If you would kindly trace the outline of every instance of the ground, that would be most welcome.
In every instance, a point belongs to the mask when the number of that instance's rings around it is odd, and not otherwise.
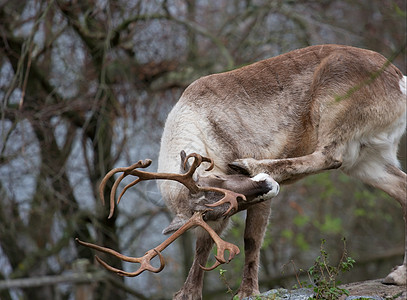
[[[354,300],[358,299],[362,300],[407,300],[407,286],[386,285],[381,283],[381,278],[376,280],[372,280],[341,285],[340,287],[349,291],[350,295],[348,296],[343,296],[338,300]],[[288,291],[284,289],[274,289],[276,290],[271,290],[258,296],[245,298],[248,300],[307,300],[312,294],[312,289],[301,289]]]
[[[341,286],[349,291],[350,295],[359,296],[375,296],[380,297],[384,299],[388,299],[407,300],[407,287],[405,284],[404,286],[386,285],[381,283],[381,279],[376,279],[378,280],[373,280],[361,282],[346,284]],[[342,297],[343,300],[347,297]]]

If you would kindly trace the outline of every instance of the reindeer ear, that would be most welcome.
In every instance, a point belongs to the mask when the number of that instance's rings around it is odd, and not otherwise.
[[[181,163],[180,170],[181,168],[181,173],[184,173],[189,170],[190,166],[188,162],[186,162],[186,158],[187,156],[185,151],[183,150],[181,150],[180,155],[181,159]]]
[[[239,161],[235,161],[233,162],[228,164],[229,169],[234,173],[239,174],[245,175],[246,176],[250,176],[250,174],[249,170],[248,170],[246,165]]]
[[[179,214],[177,214],[172,221],[169,226],[166,227],[162,232],[162,234],[166,235],[174,232],[177,230],[189,220],[185,218],[185,217]]]

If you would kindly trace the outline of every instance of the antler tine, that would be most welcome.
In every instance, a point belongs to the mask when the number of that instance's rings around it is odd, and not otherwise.
[[[218,201],[214,203],[210,204],[205,204],[205,206],[210,207],[216,207],[226,203],[227,203],[231,204],[227,211],[223,214],[224,216],[228,215],[231,211],[237,212],[238,210],[238,200],[239,198],[246,202],[246,198],[245,195],[231,191],[226,189],[211,187],[202,187],[201,190],[210,191],[216,192],[224,194],[224,197]]]
[[[97,256],[95,256],[96,260],[104,267],[108,270],[122,276],[134,277],[138,275],[147,270],[156,273],[162,271],[165,266],[165,262],[164,258],[160,252],[155,248],[148,251],[144,256],[140,257],[132,257],[126,256],[112,249],[100,246],[90,243],[84,242],[76,238],[75,240],[80,244],[87,247],[92,248],[96,250],[101,252],[110,254],[118,258],[123,261],[134,263],[140,263],[140,266],[138,270],[134,272],[128,272],[111,266]],[[150,262],[158,254],[160,261],[160,267],[153,267]]]
[[[210,267],[205,267],[201,265],[199,266],[205,271],[209,271],[213,270],[222,264],[227,263],[229,263],[236,255],[240,253],[240,251],[238,247],[233,244],[229,243],[225,241],[222,240],[216,244],[218,248],[217,251],[217,255],[215,255],[215,259],[216,259],[215,263]],[[224,254],[227,249],[230,253],[227,262],[224,257]]]
[[[217,259],[214,264],[210,267],[205,267],[201,265],[199,265],[201,269],[203,269],[205,271],[211,271],[213,270],[222,264],[223,264],[223,262],[219,262]],[[216,259],[216,256],[215,257]]]
[[[213,159],[206,157],[200,155],[196,153],[191,153],[185,158],[184,163],[184,169],[186,169],[187,161],[188,163],[189,158],[193,157],[194,158],[194,162],[192,164],[190,168],[186,174],[191,175],[192,175],[201,164],[203,162],[209,162],[210,164],[210,166],[204,171],[209,171],[213,169],[214,167],[214,163]]]
[[[158,254],[160,258],[160,267],[156,268],[152,267],[150,263],[145,263],[141,262],[141,264],[138,270],[134,272],[127,272],[123,270],[115,268],[109,265],[104,261],[96,255],[95,254],[95,258],[104,268],[121,276],[134,277],[139,275],[143,272],[145,271],[149,271],[155,273],[161,272],[164,269],[165,265],[164,259],[161,253],[157,252],[157,256]]]
[[[126,175],[125,171],[123,171],[124,173],[119,176],[115,181],[111,189],[110,196],[110,209],[108,217],[109,220],[113,215],[115,206],[115,197],[116,191],[120,183]]]
[[[141,181],[139,177],[138,179],[135,180],[124,187],[117,199],[117,204],[119,204],[121,200],[122,197],[127,190],[138,183],[139,182]]]
[[[101,200],[103,205],[105,204],[104,195],[104,190],[109,179],[116,173],[123,172],[123,174],[118,177],[115,181],[111,190],[110,197],[110,210],[108,218],[112,217],[114,210],[115,202],[114,200],[117,188],[124,177],[131,174],[131,172],[138,168],[146,168],[151,165],[152,162],[149,158],[143,161],[141,160],[134,164],[128,167],[121,167],[113,169],[107,173],[100,183],[99,190],[99,196]],[[133,185],[137,183],[136,181]],[[120,198],[123,195],[121,194]]]

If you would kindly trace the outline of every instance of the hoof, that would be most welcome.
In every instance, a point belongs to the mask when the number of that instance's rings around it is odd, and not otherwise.
[[[279,185],[272,177],[267,174],[263,173],[261,173],[250,179],[257,182],[265,182],[269,190],[268,192],[256,198],[257,199],[270,200],[268,199],[274,198],[278,194],[280,190],[280,186]]]

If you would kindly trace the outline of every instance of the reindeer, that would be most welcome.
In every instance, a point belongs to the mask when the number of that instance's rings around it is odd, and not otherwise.
[[[203,270],[210,270],[232,259],[240,249],[218,237],[227,225],[230,216],[242,210],[247,210],[244,244],[245,262],[242,281],[237,296],[242,297],[259,294],[258,278],[259,252],[270,214],[271,199],[278,194],[280,184],[287,184],[309,175],[332,169],[337,169],[387,193],[400,203],[407,224],[406,174],[401,170],[397,158],[397,147],[406,127],[406,77],[382,55],[372,51],[342,45],[320,45],[297,50],[224,73],[207,76],[197,80],[188,87],[168,116],[162,138],[157,173],[143,171],[152,161],[141,161],[127,168],[119,168],[109,172],[101,186],[101,197],[106,182],[114,173],[123,172],[112,188],[110,209],[113,214],[116,188],[127,174],[139,177],[125,188],[118,200],[128,188],[143,180],[168,179],[159,183],[159,188],[166,203],[176,217],[163,233],[174,233],[165,241],[139,258],[127,257],[113,250],[80,241],[84,245],[112,254],[124,260],[142,264],[136,272],[127,272],[113,268],[99,258],[99,262],[106,268],[123,276],[136,276],[145,270],[160,272],[164,266],[163,250],[189,228],[198,226],[195,257],[184,286],[174,295],[174,299],[202,299]],[[407,242],[403,265],[394,268],[382,282],[389,284],[404,285],[407,280]],[[211,267],[204,267],[214,243],[217,247],[216,263]],[[157,255],[161,263],[160,267],[152,267],[150,260]],[[229,251],[229,257],[225,259],[225,251]]]

